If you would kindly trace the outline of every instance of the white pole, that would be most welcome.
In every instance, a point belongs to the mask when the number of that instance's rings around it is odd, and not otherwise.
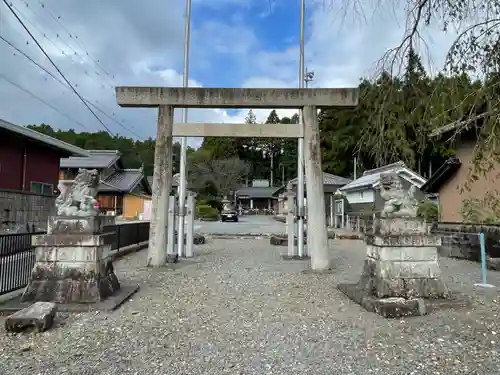
[[[330,195],[330,227],[334,227],[334,214],[335,216],[334,207],[334,194]]]
[[[298,138],[298,159],[297,163],[298,165],[297,170],[298,174],[297,189],[297,200],[298,218],[297,223],[298,227],[297,229],[298,253],[299,257],[304,256],[304,217],[305,213],[304,206],[304,138]],[[304,87],[305,72],[304,51],[304,43],[305,35],[304,37],[305,19],[305,0],[301,0],[300,23],[300,49],[299,72],[299,89]],[[302,107],[299,111],[299,123],[303,125],[303,120]]]
[[[353,180],[356,180],[357,178],[357,159],[358,158],[354,157],[354,173]]]
[[[274,153],[275,152],[271,151],[270,156],[271,159],[270,160],[271,162],[270,185],[272,188],[274,185],[274,172],[273,174],[274,166]]]
[[[179,204],[178,235],[178,256],[180,257],[184,255],[184,235],[186,196],[186,181],[187,147],[187,137],[182,137],[181,141],[180,164],[180,181]],[[189,71],[189,59],[190,37],[191,5],[191,0],[186,0],[186,10],[185,31],[184,56],[183,87],[188,87]],[[182,117],[182,122],[187,124],[188,108],[183,108]]]

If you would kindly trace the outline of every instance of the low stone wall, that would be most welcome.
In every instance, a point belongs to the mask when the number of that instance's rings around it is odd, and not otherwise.
[[[492,225],[468,225],[457,223],[438,223],[433,226],[432,232],[440,234],[442,239],[442,244],[439,250],[440,255],[453,258],[464,259],[472,261],[480,261],[481,257],[479,238],[478,233],[484,232],[485,236],[485,246],[488,257],[493,258],[500,258],[500,226]]]
[[[55,213],[55,197],[49,196],[43,196],[27,192],[21,192],[4,190],[0,190],[0,231],[28,225],[32,228],[34,226],[35,230],[39,228],[46,228],[48,217]]]

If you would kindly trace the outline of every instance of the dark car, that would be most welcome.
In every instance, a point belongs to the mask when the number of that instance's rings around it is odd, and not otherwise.
[[[223,210],[221,213],[221,221],[224,222],[229,221],[238,222],[238,212],[235,210]]]

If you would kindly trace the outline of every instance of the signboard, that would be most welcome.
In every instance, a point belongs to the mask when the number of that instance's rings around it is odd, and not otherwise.
[[[252,187],[269,187],[269,181],[267,180],[262,179],[252,180]]]

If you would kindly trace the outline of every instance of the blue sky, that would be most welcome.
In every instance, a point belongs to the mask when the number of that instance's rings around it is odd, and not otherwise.
[[[143,138],[154,136],[156,127],[156,111],[151,109],[118,108],[114,94],[115,85],[182,86],[185,1],[181,0],[85,0],[45,0],[43,9],[38,1],[11,0],[20,16],[80,94],[107,114],[97,113],[113,133]],[[192,0],[192,32],[190,62],[190,85],[218,87],[294,87],[298,86],[299,28],[300,0]],[[357,85],[361,76],[374,73],[376,64],[385,51],[397,45],[403,36],[404,18],[401,10],[394,12],[380,11],[363,18],[345,9],[344,0],[306,0],[306,65],[316,73],[312,87],[348,87]],[[73,128],[77,131],[102,130],[102,126],[71,91],[4,43],[0,41],[0,118],[19,124],[46,123],[62,129]],[[0,5],[0,31],[3,36],[53,74],[58,74],[5,7]],[[247,111],[205,110],[190,110],[189,122],[243,122]],[[436,30],[429,31],[429,54],[438,68],[452,38]],[[257,119],[263,122],[269,111],[257,110]],[[281,115],[291,115],[294,111],[277,111]],[[199,144],[200,140],[191,140],[191,144]]]
[[[246,6],[231,1],[220,7],[215,7],[205,2],[195,2],[192,11],[192,26],[195,31],[215,28],[219,26],[221,20],[225,20],[225,24],[234,30],[246,28],[246,33],[251,34],[252,41],[249,53],[262,51],[273,52],[280,52],[299,43],[300,9],[298,1],[295,7],[285,6],[283,1],[269,0],[258,1]],[[242,48],[237,46],[226,45],[215,51],[210,58],[210,65],[196,58],[199,50],[198,44],[210,43],[202,34],[198,36],[203,40],[195,39],[190,52],[192,64],[191,75],[201,82],[206,86],[217,87],[240,87],[256,70],[251,60],[246,61],[240,54],[231,54],[226,50]],[[224,33],[220,37],[224,38]]]

